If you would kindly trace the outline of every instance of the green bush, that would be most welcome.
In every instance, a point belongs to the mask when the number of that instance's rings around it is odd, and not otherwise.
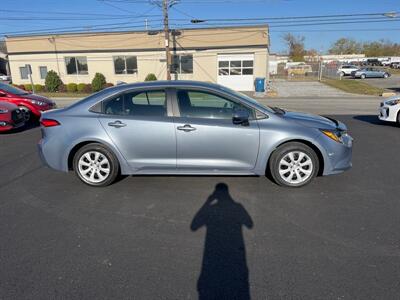
[[[77,86],[77,91],[80,93],[84,92],[85,88],[87,84],[83,83],[79,83]]]
[[[157,81],[157,78],[155,74],[151,73],[147,75],[145,79],[145,81]]]
[[[97,92],[101,90],[105,87],[106,83],[106,79],[104,75],[100,73],[96,73],[92,81],[92,90],[93,92]]]
[[[44,89],[44,85],[39,84],[35,84],[34,86],[35,90],[35,92],[42,92]]]
[[[77,84],[73,83],[69,83],[69,85],[68,83],[66,87],[67,91],[67,92],[72,93],[78,92],[77,91]]]
[[[30,84],[24,84],[24,90],[28,91],[32,91],[32,85]]]
[[[50,70],[47,74],[45,81],[45,86],[47,91],[50,92],[55,92],[60,91],[60,86],[64,84],[56,72],[52,70]]]

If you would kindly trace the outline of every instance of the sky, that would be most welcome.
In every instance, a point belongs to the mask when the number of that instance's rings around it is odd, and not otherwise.
[[[145,30],[145,18],[149,28],[161,28],[162,11],[157,5],[149,3],[156,0],[9,0],[1,0],[0,13],[0,36],[6,34],[25,33],[35,30],[45,30],[50,32],[61,28],[66,31],[77,30],[90,30],[94,28],[121,30]],[[191,26],[212,26],[216,24],[220,25],[221,21],[209,21],[195,25],[190,25],[189,19],[232,19],[292,17],[381,13],[394,12],[400,12],[400,0],[263,0],[176,0],[176,4],[170,9],[171,27],[179,28]],[[324,54],[336,40],[342,37],[354,38],[360,41],[367,41],[387,39],[400,44],[400,13],[395,19],[382,16],[368,16],[380,22],[372,22],[360,16],[349,19],[353,24],[303,25],[311,23],[306,20],[301,21],[293,20],[272,20],[265,22],[270,24],[271,44],[271,52],[278,53],[284,53],[287,49],[282,37],[288,32],[305,37],[305,44],[307,49],[314,49]],[[246,21],[248,24],[261,21]]]

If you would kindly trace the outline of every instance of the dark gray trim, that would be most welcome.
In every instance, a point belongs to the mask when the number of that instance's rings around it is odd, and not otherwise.
[[[9,56],[14,55],[21,55],[44,54],[62,54],[85,53],[103,53],[126,52],[146,52],[165,51],[165,48],[144,48],[140,49],[104,49],[82,50],[76,50],[56,51],[58,52],[52,51],[38,51],[16,52],[12,52],[8,53]],[[172,51],[182,51],[195,50],[199,51],[210,50],[219,50],[234,49],[257,48],[263,48],[268,49],[269,46],[266,43],[261,45],[243,45],[223,46],[201,47],[185,47],[184,49],[180,48],[173,48]]]

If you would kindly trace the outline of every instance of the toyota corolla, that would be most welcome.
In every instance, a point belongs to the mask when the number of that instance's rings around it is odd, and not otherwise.
[[[309,183],[316,175],[327,175],[339,173],[351,168],[352,146],[353,140],[344,124],[336,120],[325,117],[302,113],[289,112],[282,109],[262,106],[252,98],[215,84],[187,81],[159,81],[153,82],[121,85],[104,90],[66,108],[42,113],[41,124],[43,137],[39,143],[39,152],[44,162],[51,168],[65,172],[74,171],[79,179],[90,186],[106,186],[114,182],[118,175],[167,174],[194,175],[270,175],[280,186],[299,187]]]

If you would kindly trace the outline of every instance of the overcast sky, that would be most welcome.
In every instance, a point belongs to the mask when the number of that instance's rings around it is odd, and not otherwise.
[[[108,24],[103,29],[114,28],[118,30],[143,30],[146,18],[150,27],[160,28],[161,9],[145,0],[111,0],[106,2],[97,0],[1,0],[0,13],[0,34],[23,32],[43,29],[48,30],[62,28],[73,30],[90,29],[92,25]],[[171,25],[178,27],[186,27],[191,18],[203,19],[228,18],[242,18],[309,16],[348,14],[383,13],[387,12],[400,11],[400,0],[253,0],[180,0],[170,11]],[[306,37],[306,47],[325,52],[335,40],[341,37],[355,38],[364,41],[383,39],[388,39],[400,43],[400,17],[394,18],[383,18],[376,16],[370,16],[371,22],[363,17],[349,18],[355,23],[343,24],[315,25],[316,21],[302,22],[310,25],[301,25],[301,21],[291,20],[270,20],[271,30],[271,52],[282,52],[286,50],[281,36],[286,32],[292,32]],[[221,24],[216,21],[209,21],[208,24]],[[196,26],[203,26],[208,23],[203,23]]]

